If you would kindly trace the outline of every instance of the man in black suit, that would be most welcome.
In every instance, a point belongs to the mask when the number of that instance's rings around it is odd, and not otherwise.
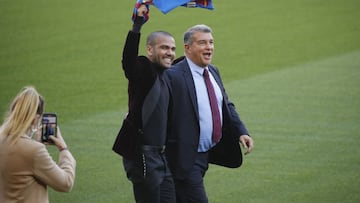
[[[160,31],[154,32],[149,35],[147,39],[146,46],[147,57],[143,56],[138,56],[138,50],[140,38],[140,28],[148,20],[148,9],[145,4],[136,4],[136,10],[134,22],[132,30],[128,33],[123,52],[123,56],[122,63],[126,78],[128,79],[128,112],[113,146],[113,150],[123,157],[123,163],[128,179],[133,183],[133,190],[136,202],[158,203],[163,202],[172,203],[176,201],[175,196],[174,183],[166,161],[165,152],[169,98],[170,99],[169,88],[163,77],[164,70],[170,67],[175,57],[175,40],[168,32]]]
[[[239,167],[242,163],[242,155],[239,142],[246,148],[245,154],[250,153],[253,147],[253,141],[235,109],[235,106],[229,101],[219,74],[218,69],[211,65],[211,61],[214,49],[214,41],[211,28],[205,25],[196,25],[188,30],[184,35],[184,40],[185,58],[174,60],[178,62],[166,71],[170,84],[172,97],[171,102],[171,113],[169,127],[170,131],[168,136],[167,149],[166,153],[168,158],[170,168],[175,182],[176,196],[178,203],[203,203],[208,201],[203,182],[203,178],[208,168],[208,164],[211,163],[233,168]],[[206,71],[213,86],[215,103],[214,107],[218,113],[219,122],[214,122],[212,118],[217,116],[212,109],[210,98],[204,77]],[[221,140],[213,140],[212,135],[219,124],[219,132]]]

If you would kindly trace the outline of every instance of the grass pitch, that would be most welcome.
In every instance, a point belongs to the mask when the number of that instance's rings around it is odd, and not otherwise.
[[[144,37],[153,30],[166,30],[173,34],[177,42],[177,56],[183,55],[182,34],[191,25],[203,23],[213,27],[216,48],[213,62],[220,68],[230,99],[234,102],[255,141],[255,150],[246,157],[243,167],[234,170],[215,166],[211,166],[205,179],[210,202],[275,202],[360,202],[360,196],[358,192],[360,164],[359,136],[360,132],[360,66],[360,3],[354,0],[340,1],[303,0],[270,2],[263,0],[253,1],[214,1],[215,10],[178,8],[165,15],[152,7],[149,21],[142,29],[143,38],[140,52],[144,53]],[[78,163],[76,182],[73,192],[67,194],[50,191],[50,202],[96,203],[133,202],[132,188],[124,173],[120,158],[110,150],[127,106],[127,84],[120,65],[122,49],[126,34],[131,27],[130,18],[134,1],[56,0],[52,1],[0,0],[0,111],[5,112],[11,100],[24,85],[35,85],[45,98],[47,111],[58,113],[62,132]],[[57,150],[50,148],[53,155],[57,158]]]

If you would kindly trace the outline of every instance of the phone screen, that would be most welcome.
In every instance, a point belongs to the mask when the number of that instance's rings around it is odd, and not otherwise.
[[[49,139],[49,136],[52,135],[56,137],[57,127],[57,115],[54,113],[44,113],[42,119],[42,134],[41,138],[42,142],[44,142],[53,143],[51,139]]]

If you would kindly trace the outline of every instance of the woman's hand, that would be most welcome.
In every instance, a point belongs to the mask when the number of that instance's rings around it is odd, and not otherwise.
[[[57,132],[56,137],[52,135],[49,136],[49,137],[54,143],[58,148],[61,152],[63,149],[67,149],[67,146],[61,134],[61,132],[59,126],[57,126]]]

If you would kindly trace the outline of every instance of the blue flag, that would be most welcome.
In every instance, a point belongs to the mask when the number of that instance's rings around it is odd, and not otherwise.
[[[188,0],[152,0],[152,4],[156,7],[162,12],[165,14],[177,7],[187,3],[190,1]]]
[[[152,4],[165,14],[169,12],[175,8],[179,6],[190,7],[197,7],[204,8],[212,10],[214,9],[213,5],[211,0],[152,0]]]
[[[208,9],[213,10],[214,8],[212,4],[212,1],[210,0],[192,0],[190,1],[186,4],[185,4],[181,6],[190,7],[197,7],[204,8]]]

